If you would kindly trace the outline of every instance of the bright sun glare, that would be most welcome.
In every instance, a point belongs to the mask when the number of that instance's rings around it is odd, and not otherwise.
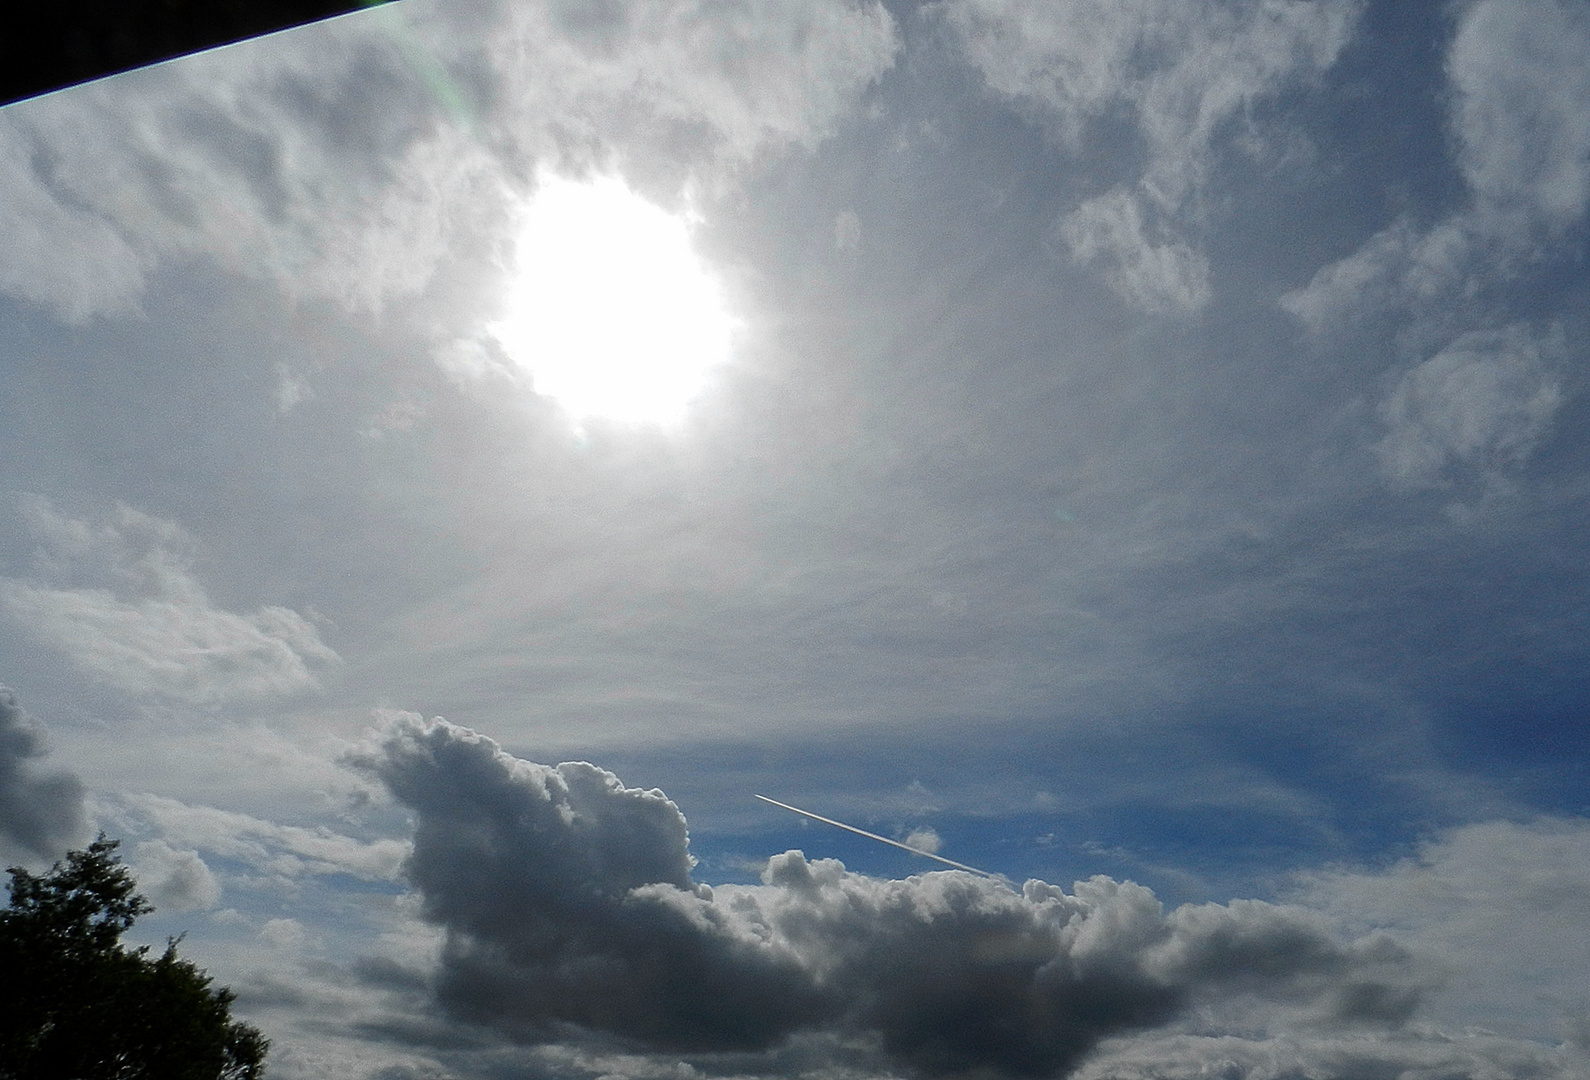
[[[625,421],[666,422],[681,417],[687,404],[703,389],[709,371],[727,359],[732,325],[718,285],[691,246],[688,223],[639,197],[617,178],[580,181],[546,177],[528,207],[517,243],[517,274],[509,290],[505,317],[490,329],[510,358],[528,370],[535,392],[553,398],[576,417],[603,417]]]

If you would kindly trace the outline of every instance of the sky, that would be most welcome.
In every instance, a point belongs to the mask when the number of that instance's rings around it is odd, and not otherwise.
[[[1094,1080],[1568,1080],[1590,1076],[1590,559],[1590,8],[1573,0],[1133,0],[398,2],[0,108],[0,858],[37,870],[105,831],[157,908],[133,933],[157,945],[173,934],[272,1041],[270,1076],[399,1080],[1046,1077]],[[758,793],[984,871],[967,873],[757,801]]]

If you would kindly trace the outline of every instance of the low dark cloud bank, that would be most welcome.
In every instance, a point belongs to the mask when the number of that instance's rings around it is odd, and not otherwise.
[[[29,761],[44,755],[41,733],[17,702],[14,692],[0,685],[0,852],[7,842],[39,856],[48,858],[58,856],[84,831],[83,787],[77,778],[66,772],[39,772]]]
[[[921,1075],[1054,1076],[1071,1071],[1104,1038],[1167,1023],[1191,1008],[1243,999],[1331,1029],[1393,1028],[1406,1020],[1419,1000],[1420,984],[1408,954],[1382,935],[1346,941],[1316,912],[1254,901],[1183,906],[1167,914],[1148,888],[1099,876],[1066,891],[1036,879],[1020,888],[953,870],[887,881],[847,872],[841,863],[790,851],[769,859],[760,886],[703,886],[692,882],[685,818],[660,791],[627,788],[613,775],[583,762],[550,767],[512,758],[488,738],[444,722],[404,718],[360,759],[416,817],[414,848],[406,869],[429,918],[447,931],[436,993],[451,1015],[533,1043],[597,1032],[645,1049],[691,1054],[771,1049],[797,1033],[830,1033],[879,1048],[883,1067]]]

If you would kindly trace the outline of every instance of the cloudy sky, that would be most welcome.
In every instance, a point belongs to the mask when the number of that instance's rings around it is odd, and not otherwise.
[[[175,933],[271,1038],[274,1077],[700,1080],[709,1077],[1478,1078],[1590,1076],[1590,579],[1590,65],[1590,9],[1574,0],[1201,0],[399,3],[0,109],[0,842],[0,857],[38,869],[105,829],[159,909],[136,931],[155,943]],[[759,792],[987,871],[969,875],[755,801]]]

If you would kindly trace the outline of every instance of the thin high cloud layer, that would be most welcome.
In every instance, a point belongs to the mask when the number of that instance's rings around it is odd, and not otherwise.
[[[873,1067],[928,1075],[1052,1076],[1072,1071],[1104,1038],[1160,1026],[1207,1003],[1241,1001],[1272,1019],[1344,1030],[1397,1029],[1424,992],[1418,969],[1404,950],[1380,934],[1346,941],[1323,918],[1304,909],[1251,901],[1185,906],[1167,913],[1148,889],[1100,876],[1077,884],[1072,894],[1035,879],[1021,888],[955,871],[887,881],[849,873],[835,860],[808,860],[796,850],[769,859],[761,885],[709,888],[693,882],[684,817],[661,792],[626,788],[614,775],[582,762],[550,767],[513,758],[467,728],[410,716],[396,719],[359,758],[415,816],[414,849],[405,867],[428,919],[447,933],[435,986],[451,1015],[529,1043],[616,1037],[641,1050],[690,1054],[772,1051],[797,1036],[834,1035],[871,1047]]]
[[[1361,5],[1353,0],[1331,0],[1228,3],[1145,0],[1038,5],[995,0],[947,0],[938,10],[961,39],[967,55],[994,91],[1034,105],[1072,147],[1084,146],[1090,123],[1123,110],[1135,120],[1146,160],[1140,177],[1084,202],[1061,219],[1058,230],[1077,261],[1096,268],[1124,299],[1150,312],[1191,311],[1208,304],[1211,294],[1208,259],[1185,236],[1200,218],[1199,200],[1208,182],[1216,141],[1253,102],[1329,68],[1346,44]]]
[[[70,659],[85,674],[124,691],[200,703],[214,703],[284,695],[318,688],[315,670],[340,661],[304,616],[284,607],[268,605],[244,615],[217,608],[190,571],[196,543],[175,524],[121,506],[113,522],[97,526],[62,516],[44,498],[25,497],[21,509],[40,545],[37,562],[42,582],[0,577],[0,606],[15,620]]]
[[[574,167],[643,161],[679,180],[736,170],[765,148],[818,142],[894,58],[894,24],[880,5],[810,0],[769,10],[706,11],[690,2],[623,5],[405,4],[223,49],[6,108],[0,123],[0,291],[40,304],[68,321],[133,310],[156,268],[172,260],[202,257],[296,297],[328,298],[355,311],[376,311],[425,291],[445,266],[476,277],[496,258],[515,198],[538,163],[565,161]]]
[[[1578,4],[1546,0],[1485,0],[1464,9],[1447,57],[1447,73],[1453,93],[1451,124],[1457,147],[1457,163],[1471,195],[1468,207],[1426,228],[1400,218],[1366,241],[1357,252],[1321,269],[1309,284],[1282,297],[1282,305],[1315,331],[1378,309],[1406,307],[1431,319],[1488,284],[1504,280],[1526,260],[1552,251],[1564,232],[1581,220],[1590,201],[1590,69],[1582,60],[1590,50],[1590,10]]]
[[[9,844],[46,858],[57,856],[84,832],[83,784],[73,775],[64,771],[40,772],[31,763],[44,754],[41,733],[19,705],[15,693],[0,685],[0,852]]]

